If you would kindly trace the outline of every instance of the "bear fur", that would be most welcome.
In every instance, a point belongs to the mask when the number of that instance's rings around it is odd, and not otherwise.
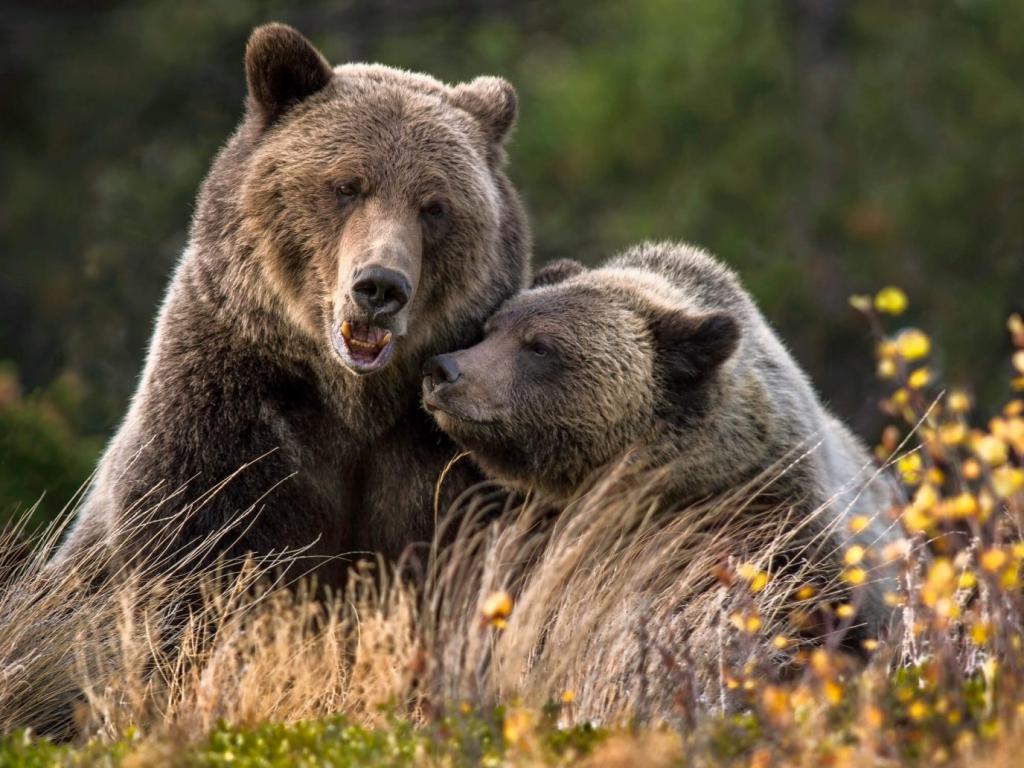
[[[530,236],[520,202],[505,173],[505,142],[516,117],[517,99],[509,83],[490,76],[452,87],[427,76],[366,63],[332,67],[304,37],[288,26],[272,24],[254,29],[246,50],[247,105],[243,121],[217,157],[201,189],[189,239],[159,314],[141,379],[124,420],[99,463],[97,475],[56,562],[71,562],[90,547],[111,547],[115,561],[165,570],[186,560],[192,568],[212,559],[301,549],[320,559],[322,584],[343,581],[347,553],[378,553],[394,559],[409,545],[432,537],[434,485],[456,449],[423,412],[419,400],[421,363],[432,355],[474,342],[486,317],[525,284]],[[463,485],[476,480],[463,470]]]
[[[579,493],[600,471],[640,455],[653,466],[674,466],[664,495],[677,505],[724,496],[749,483],[769,502],[750,509],[795,511],[826,544],[817,550],[830,557],[855,541],[878,551],[895,537],[888,514],[896,501],[889,479],[877,475],[867,450],[820,402],[807,379],[732,272],[703,251],[687,245],[647,243],[631,249],[598,269],[587,270],[573,261],[559,261],[538,273],[530,289],[511,299],[487,322],[484,339],[474,347],[434,358],[425,369],[424,402],[442,428],[464,447],[487,474],[511,487],[560,504]],[[883,597],[896,584],[878,567],[859,614],[877,632],[892,618]],[[849,532],[849,518],[865,514],[872,523],[855,537]]]

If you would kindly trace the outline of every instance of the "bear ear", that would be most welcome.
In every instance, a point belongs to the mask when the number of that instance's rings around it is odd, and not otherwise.
[[[250,110],[259,115],[266,125],[272,124],[293,107],[328,84],[333,75],[330,65],[318,50],[294,28],[280,23],[272,23],[255,28],[246,46],[245,68],[248,87]]]
[[[518,109],[518,98],[514,87],[503,78],[491,76],[481,76],[468,83],[458,85],[453,90],[451,98],[452,103],[473,115],[480,121],[490,142],[499,144],[503,142],[515,122]]]
[[[533,276],[530,287],[537,288],[552,285],[563,282],[585,271],[585,267],[577,261],[570,259],[560,259],[546,265]]]
[[[740,338],[740,330],[737,321],[730,315],[724,312],[717,312],[696,316],[677,310],[657,311],[650,323],[658,364],[671,380],[698,381],[716,370],[736,351]]]

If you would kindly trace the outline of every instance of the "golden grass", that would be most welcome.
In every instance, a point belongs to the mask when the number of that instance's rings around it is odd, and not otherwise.
[[[0,551],[0,730],[58,725],[61,715],[74,718],[78,740],[140,734],[140,753],[157,762],[224,722],[243,727],[268,722],[290,723],[340,714],[367,726],[385,725],[393,715],[427,727],[445,712],[509,707],[506,734],[511,755],[528,753],[533,714],[554,701],[562,725],[594,721],[637,727],[609,738],[588,758],[593,766],[668,763],[713,764],[725,753],[750,765],[892,764],[913,755],[934,762],[1012,764],[1023,742],[1016,721],[1024,711],[1024,601],[1022,595],[1024,484],[1015,485],[1024,451],[1024,403],[1015,400],[983,430],[970,428],[958,393],[930,397],[917,390],[900,396],[913,371],[905,365],[891,406],[905,425],[881,445],[914,498],[892,512],[906,531],[905,544],[887,553],[827,552],[818,520],[795,520],[788,509],[752,509],[759,480],[722,498],[680,509],[664,509],[658,492],[673,466],[647,471],[623,464],[555,515],[532,502],[510,505],[498,488],[476,488],[445,518],[427,561],[398,569],[423,574],[417,584],[379,563],[356,567],[344,593],[313,601],[311,584],[281,581],[282,566],[309,564],[303,552],[284,553],[271,560],[221,564],[220,570],[157,575],[167,563],[199,562],[197,553],[168,552],[156,572],[113,561],[102,547],[56,569],[49,560],[72,509],[25,549],[20,530],[8,531]],[[866,588],[849,571],[884,559],[900,574],[892,599],[904,621],[897,635],[866,644],[862,654],[841,644],[856,621],[858,590]],[[776,556],[797,546],[825,551],[824,560],[776,571]],[[250,524],[256,513],[249,509],[207,543],[211,548]],[[113,568],[119,574],[95,587],[96,576]]]

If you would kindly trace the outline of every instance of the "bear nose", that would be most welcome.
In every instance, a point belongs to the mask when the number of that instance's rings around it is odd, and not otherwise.
[[[372,266],[359,271],[351,291],[355,303],[373,318],[390,316],[400,311],[408,302],[411,291],[408,279],[401,273],[395,270],[382,267]]]
[[[442,384],[452,384],[462,376],[458,364],[453,355],[449,354],[442,354],[429,359],[425,364],[422,371],[425,378],[429,380],[430,389],[436,388]]]

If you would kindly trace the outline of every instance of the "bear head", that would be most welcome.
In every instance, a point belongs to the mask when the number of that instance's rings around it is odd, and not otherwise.
[[[531,289],[512,298],[486,323],[484,339],[470,348],[430,359],[424,367],[424,404],[441,427],[465,448],[488,474],[518,489],[532,488],[551,498],[567,498],[598,470],[624,458],[633,448],[658,448],[660,430],[674,441],[705,412],[721,365],[732,355],[739,341],[739,324],[726,312],[697,313],[666,303],[662,298],[605,270],[588,271],[573,261],[559,261],[547,267],[535,276]]]
[[[293,28],[273,23],[253,31],[244,56],[248,90],[246,119],[219,164],[234,163],[242,155],[243,172],[213,177],[206,191],[209,215],[201,210],[196,220],[208,239],[232,237],[217,210],[218,196],[237,206],[240,231],[250,256],[247,269],[269,286],[271,299],[303,334],[322,345],[347,371],[362,376],[380,371],[402,357],[413,376],[424,357],[476,337],[483,319],[525,282],[528,236],[519,201],[504,174],[504,144],[517,115],[516,91],[502,78],[484,77],[452,87],[430,77],[377,65],[349,64],[332,68],[318,50]]]

